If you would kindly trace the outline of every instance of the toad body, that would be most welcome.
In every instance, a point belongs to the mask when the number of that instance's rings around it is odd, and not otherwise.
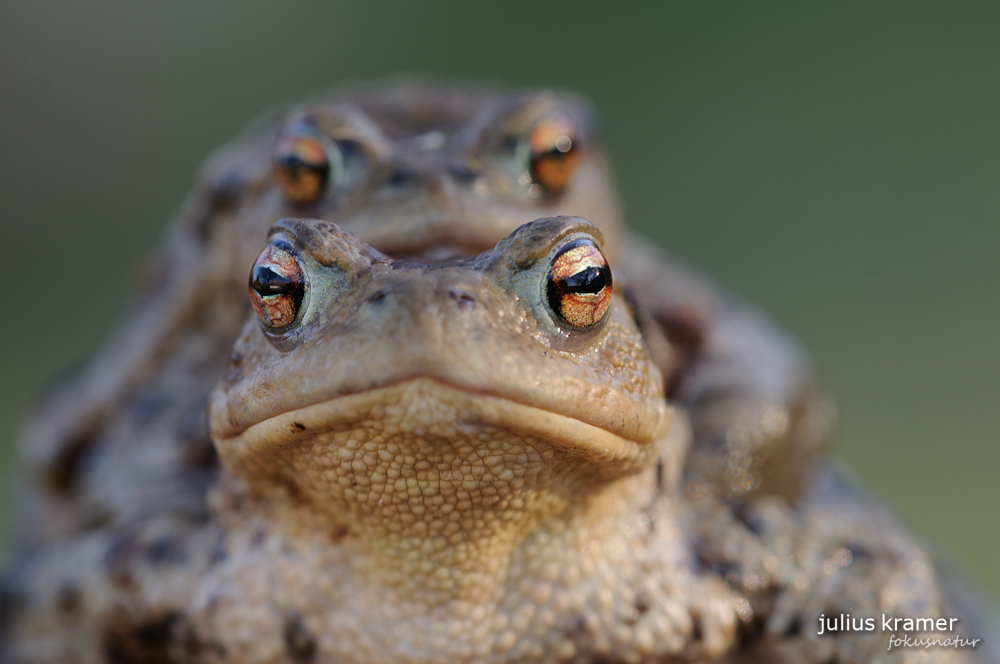
[[[65,662],[762,662],[973,662],[977,651],[886,650],[879,633],[816,634],[820,615],[947,617],[956,611],[925,552],[880,509],[822,461],[819,452],[832,416],[800,350],[759,315],[644,247],[622,230],[610,176],[589,111],[573,97],[549,92],[502,93],[406,84],[356,90],[266,120],[212,159],[148,277],[143,296],[109,346],[88,368],[49,395],[25,434],[26,479],[19,506],[18,556],[7,574],[4,662]]]

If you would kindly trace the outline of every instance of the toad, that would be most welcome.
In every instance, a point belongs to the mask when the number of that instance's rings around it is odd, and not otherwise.
[[[817,457],[832,416],[801,352],[765,319],[625,235],[591,113],[573,96],[546,92],[513,93],[401,85],[352,91],[266,120],[209,161],[167,244],[148,270],[144,294],[115,338],[90,366],[50,395],[24,436],[28,476],[20,501],[19,554],[6,582],[5,658],[17,662],[386,662],[923,661],[920,650],[885,652],[878,635],[848,632],[821,639],[810,626],[822,613],[940,618],[952,610],[927,555],[880,509]],[[974,652],[934,652],[935,661],[966,661]]]

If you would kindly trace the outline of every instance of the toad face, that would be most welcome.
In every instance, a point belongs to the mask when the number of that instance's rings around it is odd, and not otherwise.
[[[526,224],[491,251],[466,261],[433,264],[393,260],[363,244],[331,223],[288,219],[276,224],[250,278],[250,295],[257,314],[237,343],[226,381],[213,402],[213,433],[227,439],[256,427],[270,430],[272,420],[313,405],[425,378],[471,394],[500,399],[545,413],[537,417],[521,411],[518,421],[573,420],[637,444],[651,443],[667,433],[661,375],[650,359],[626,304],[615,294],[611,269],[600,250],[601,233],[586,221],[574,218],[552,218]],[[626,450],[624,442],[612,445],[609,438],[602,447]]]
[[[406,556],[408,549],[430,550],[443,569],[503,568],[491,555],[509,556],[509,548],[542,522],[561,516],[588,491],[600,492],[609,482],[649,468],[662,451],[670,420],[658,373],[624,303],[614,293],[610,269],[600,250],[601,233],[585,220],[555,217],[525,225],[491,251],[460,263],[422,264],[388,259],[327,222],[284,220],[278,223],[251,276],[251,296],[258,313],[238,340],[227,376],[211,402],[212,432],[222,459],[234,472],[265,493],[275,488],[303,498],[311,517],[324,522],[323,529],[359,538],[370,557]],[[400,560],[384,562],[412,578],[416,572]],[[469,558],[459,544],[495,553]]]
[[[573,97],[545,92],[501,96],[490,92],[451,91],[432,87],[402,86],[391,89],[358,91],[348,102],[305,105],[287,116],[273,140],[271,177],[275,185],[265,203],[274,210],[333,220],[385,254],[404,256],[449,251],[468,256],[488,249],[520,225],[536,217],[565,210],[600,221],[612,255],[618,251],[620,223],[611,177],[588,108]]]

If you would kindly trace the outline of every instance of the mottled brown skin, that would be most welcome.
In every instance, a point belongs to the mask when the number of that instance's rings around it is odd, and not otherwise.
[[[884,651],[881,635],[820,638],[807,625],[820,614],[951,616],[928,556],[879,509],[814,459],[833,418],[798,349],[760,317],[623,234],[609,172],[587,110],[574,98],[549,92],[503,93],[411,85],[351,91],[266,120],[209,161],[168,242],[149,268],[144,294],[104,354],[46,400],[25,435],[26,476],[20,498],[17,560],[6,577],[4,662],[627,662],[682,661],[771,662],[967,661],[968,652]],[[606,322],[584,333],[559,328],[537,289],[538,271],[566,231],[593,237],[613,267],[615,293]],[[280,223],[277,232],[307,256],[313,313],[286,339],[265,335],[246,298],[247,276],[275,219],[316,217]],[[337,179],[314,201],[314,181],[298,180],[289,200],[271,163],[280,135],[305,121],[326,140],[349,141]],[[572,158],[529,164],[524,151],[545,124],[574,127]],[[594,220],[550,219],[514,232],[529,220],[571,213]],[[337,285],[336,269],[352,278]]]

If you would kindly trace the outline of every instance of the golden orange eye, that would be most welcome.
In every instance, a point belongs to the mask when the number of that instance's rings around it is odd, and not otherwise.
[[[569,243],[554,258],[548,273],[546,289],[550,308],[561,320],[571,327],[579,329],[591,328],[603,320],[610,306],[612,291],[612,275],[609,265],[596,245],[590,239],[580,239]]]
[[[288,202],[298,205],[312,203],[321,197],[330,179],[331,167],[327,141],[306,123],[297,123],[288,129],[279,140],[275,148],[273,170],[274,176]]]
[[[266,328],[279,329],[291,325],[297,317],[305,291],[305,278],[303,270],[298,260],[288,247],[282,244],[272,244],[267,247],[255,263],[249,279],[249,291],[252,304],[262,323]]]
[[[559,192],[566,188],[572,177],[579,161],[580,153],[574,126],[563,116],[554,116],[538,124],[531,133],[528,140],[530,151],[530,172],[533,180],[549,192]]]

